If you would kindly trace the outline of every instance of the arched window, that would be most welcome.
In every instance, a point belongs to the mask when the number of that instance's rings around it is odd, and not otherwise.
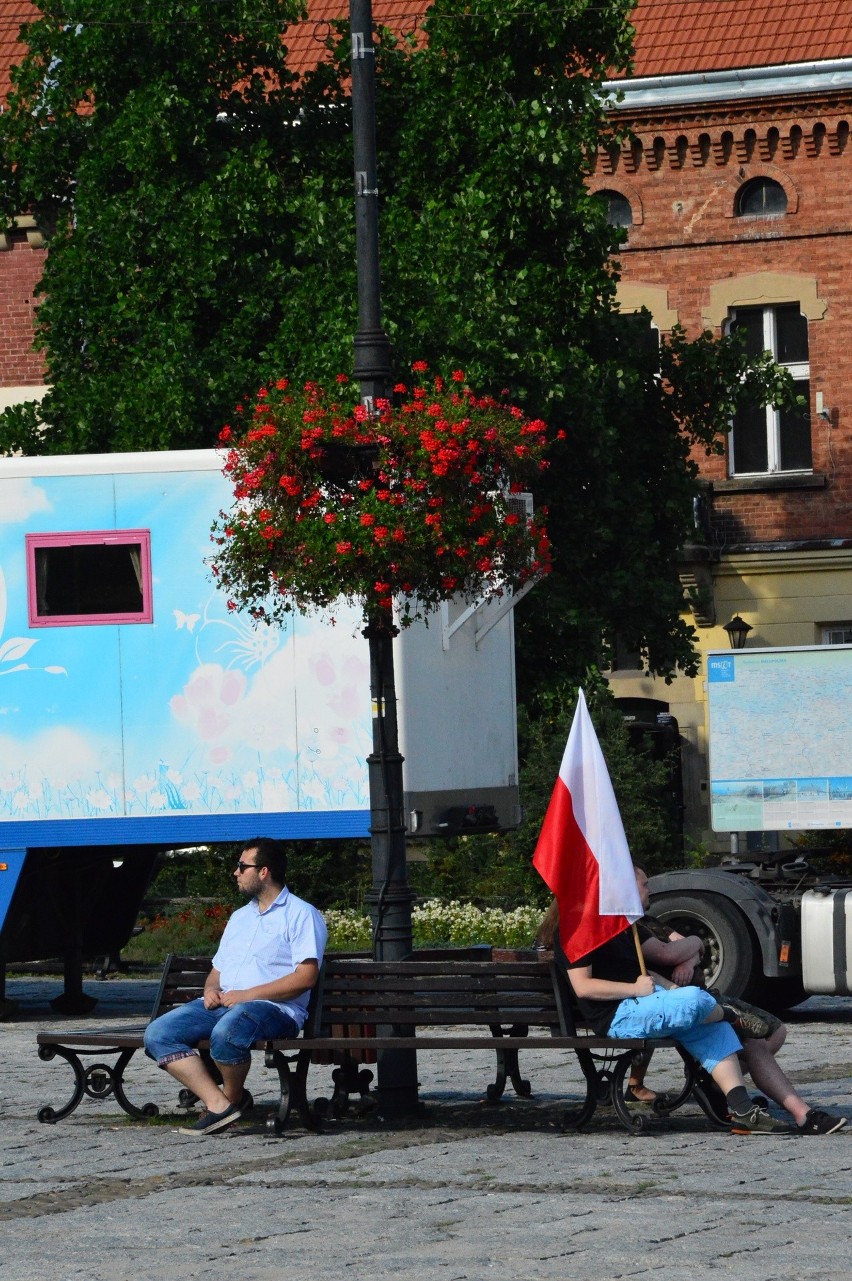
[[[736,216],[781,216],[787,212],[787,196],[781,184],[769,178],[761,177],[746,182],[737,194],[736,205]]]
[[[605,204],[607,221],[610,226],[629,228],[632,226],[633,218],[632,208],[628,199],[622,194],[613,190],[603,190],[596,193]]]

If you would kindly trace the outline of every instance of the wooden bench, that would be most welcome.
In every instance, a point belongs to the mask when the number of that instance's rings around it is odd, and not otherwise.
[[[308,1018],[300,1038],[258,1041],[253,1048],[264,1053],[266,1066],[277,1071],[280,1088],[278,1107],[266,1124],[273,1132],[281,1133],[294,1106],[308,1128],[319,1129],[325,1116],[344,1114],[354,1094],[367,1101],[373,1074],[362,1064],[388,1052],[409,1049],[444,1052],[479,1049],[496,1053],[497,1073],[485,1091],[488,1102],[499,1103],[508,1080],[522,1098],[532,1091],[521,1073],[518,1055],[524,1049],[560,1050],[580,1064],[586,1091],[580,1106],[565,1110],[562,1126],[575,1129],[590,1120],[601,1103],[611,1105],[619,1121],[631,1132],[645,1125],[648,1113],[626,1104],[623,1091],[635,1051],[673,1047],[685,1064],[683,1088],[661,1110],[670,1114],[693,1094],[712,1122],[721,1122],[701,1086],[699,1067],[672,1041],[607,1038],[587,1034],[577,1028],[567,982],[555,967],[539,959],[485,959],[421,960],[416,953],[402,962],[376,962],[367,958],[327,956],[312,996]],[[39,1057],[46,1061],[60,1055],[75,1073],[73,1095],[62,1108],[41,1107],[37,1119],[52,1124],[70,1115],[86,1096],[97,1100],[113,1096],[127,1114],[140,1120],[158,1115],[154,1103],[135,1106],[124,1091],[125,1072],[135,1053],[143,1047],[144,1026],[81,1032],[43,1031],[37,1035]],[[172,956],[167,960],[151,1018],[200,995],[210,967],[210,958]],[[308,1102],[307,1083],[312,1063],[336,1063],[332,1098]],[[180,1106],[190,1106],[196,1099],[188,1090],[179,1091]],[[210,1062],[205,1042],[198,1047]],[[82,1059],[96,1059],[84,1067]]]
[[[39,1121],[50,1124],[58,1122],[73,1113],[85,1097],[102,1100],[112,1096],[126,1114],[135,1119],[151,1119],[160,1113],[155,1103],[134,1104],[125,1092],[125,1073],[134,1055],[144,1048],[144,1034],[147,1023],[177,1007],[201,996],[211,968],[211,958],[170,954],[166,960],[149,1019],[140,1024],[76,1032],[72,1030],[44,1031],[37,1034],[38,1055],[44,1062],[60,1057],[70,1064],[74,1079],[73,1092],[62,1107],[43,1106],[37,1113]],[[280,1086],[278,1111],[267,1124],[277,1132],[283,1130],[293,1103],[288,1053],[297,1054],[302,1047],[301,1039],[282,1038],[272,1041],[257,1041],[251,1049],[264,1052],[266,1066],[277,1068]],[[318,986],[312,992],[306,1029],[313,1026],[318,1012],[317,1001],[320,990]],[[306,1107],[306,1100],[302,1107],[304,1123],[315,1129],[319,1127],[321,1117]],[[178,1105],[189,1108],[197,1099],[191,1091],[181,1088],[178,1094]],[[218,1077],[209,1055],[209,1042],[201,1041],[198,1050]],[[83,1059],[96,1059],[84,1066]]]

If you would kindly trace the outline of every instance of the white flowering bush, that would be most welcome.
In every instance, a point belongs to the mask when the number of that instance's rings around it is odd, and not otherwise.
[[[542,909],[531,906],[522,906],[509,911],[496,908],[479,909],[472,904],[455,901],[428,900],[414,908],[412,912],[414,946],[469,946],[480,944],[513,948],[530,946],[542,917]],[[369,917],[354,910],[329,910],[323,914],[329,930],[328,949],[336,951],[370,950],[371,942],[371,925]]]
[[[372,930],[370,918],[354,909],[339,910],[330,908],[322,913],[328,929],[327,951],[368,951],[372,944]]]

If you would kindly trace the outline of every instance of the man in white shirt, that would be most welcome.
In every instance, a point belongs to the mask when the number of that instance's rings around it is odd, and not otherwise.
[[[238,887],[251,901],[229,918],[201,997],[152,1021],[145,1033],[145,1052],[202,1101],[208,1111],[196,1122],[180,1132],[203,1137],[233,1124],[252,1106],[251,1096],[244,1087],[251,1062],[251,1045],[258,1040],[296,1036],[305,1022],[311,990],[317,982],[327,936],[326,925],[316,908],[291,894],[286,887],[286,853],[279,841],[260,836],[245,844],[235,871]],[[219,1087],[196,1050],[199,1042],[209,1038],[212,1057],[223,1079]]]

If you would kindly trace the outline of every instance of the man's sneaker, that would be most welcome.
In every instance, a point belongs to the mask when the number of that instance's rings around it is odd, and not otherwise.
[[[180,1133],[197,1137],[202,1137],[216,1132],[230,1125],[239,1120],[242,1114],[242,1099],[240,1104],[232,1104],[221,1113],[212,1112],[208,1111],[190,1126],[180,1127]]]
[[[769,1022],[755,1009],[723,995],[719,1000],[727,1020],[742,1039],[764,1039],[770,1035],[771,1030]]]
[[[714,996],[719,1003],[735,1017],[746,1014],[754,1015],[767,1025],[769,1036],[773,1035],[778,1029],[783,1027],[782,1021],[773,1013],[745,1001],[739,997],[734,997],[715,988],[710,990],[710,994]]]
[[[239,1104],[241,1115],[244,1115],[252,1109],[254,1105],[253,1097],[249,1091],[244,1088]]]
[[[810,1109],[803,1123],[797,1127],[797,1132],[801,1135],[826,1135],[834,1133],[845,1127],[848,1120],[844,1117],[836,1116],[819,1109]]]
[[[772,1117],[769,1112],[753,1102],[749,1109],[742,1113],[730,1111],[731,1133],[743,1135],[758,1133],[791,1133],[790,1126]]]

